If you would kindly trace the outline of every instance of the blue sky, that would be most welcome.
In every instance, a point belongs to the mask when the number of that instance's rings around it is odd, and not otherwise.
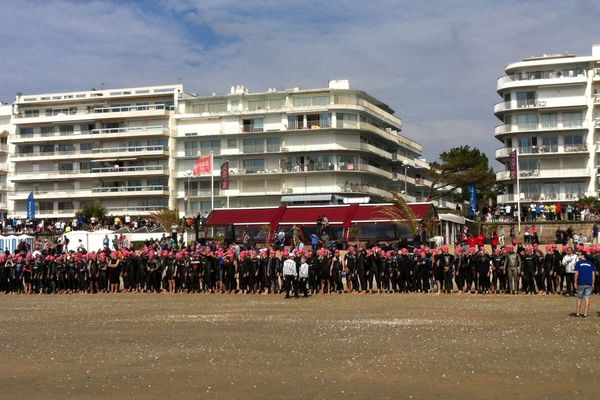
[[[68,1],[3,1],[0,16],[2,54],[0,100],[11,102],[17,92],[36,93],[96,88],[147,85],[182,82],[187,90],[201,94],[227,93],[231,85],[241,84],[253,91],[262,91],[270,87],[281,89],[298,86],[302,88],[325,87],[329,79],[349,79],[352,88],[364,90],[390,105],[403,120],[405,135],[423,144],[426,158],[433,161],[442,152],[454,146],[468,144],[482,149],[492,161],[494,149],[502,145],[493,137],[493,127],[499,123],[492,114],[493,105],[500,100],[495,91],[496,81],[506,65],[532,55],[568,51],[581,55],[590,55],[592,43],[600,42],[600,1],[450,1],[334,0],[330,1],[246,0]]]

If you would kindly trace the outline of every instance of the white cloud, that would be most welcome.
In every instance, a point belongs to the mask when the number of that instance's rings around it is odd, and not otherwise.
[[[354,0],[316,1],[269,0],[260,2],[232,0],[166,0],[152,3],[107,1],[63,1],[45,2],[21,1],[4,5],[0,18],[3,28],[0,37],[4,49],[0,98],[10,102],[17,91],[29,93],[92,88],[105,81],[107,87],[170,83],[181,77],[187,89],[200,93],[224,93],[233,84],[244,84],[251,89],[324,86],[330,78],[348,78],[352,87],[364,90],[389,104],[403,120],[406,135],[423,144],[427,158],[431,159],[454,145],[473,144],[486,152],[491,160],[500,144],[493,136],[493,127],[498,124],[492,113],[493,104],[501,100],[495,93],[496,78],[503,74],[503,66],[529,55],[568,50],[584,54],[590,54],[592,42],[600,40],[600,27],[594,19],[600,12],[600,5],[591,1],[578,2],[576,7],[553,1],[482,1],[422,2],[385,0],[368,2]]]

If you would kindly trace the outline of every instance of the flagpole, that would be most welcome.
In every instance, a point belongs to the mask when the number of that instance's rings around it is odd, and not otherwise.
[[[211,161],[210,166],[211,164],[210,174],[211,172],[211,212],[214,208],[214,181],[213,162],[213,151],[210,152]]]
[[[521,231],[521,216],[520,195],[520,181],[519,160],[519,153],[518,146],[515,150],[516,167],[516,179],[517,201],[517,208],[518,232],[520,235]]]

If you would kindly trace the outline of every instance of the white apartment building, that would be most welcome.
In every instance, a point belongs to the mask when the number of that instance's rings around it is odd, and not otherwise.
[[[11,124],[12,107],[11,105],[0,102],[0,218],[5,218],[7,215],[7,183],[8,165],[7,161],[8,153],[8,140]]]
[[[497,173],[497,180],[507,184],[507,194],[498,196],[498,203],[515,203],[518,195],[522,201],[549,202],[571,202],[583,196],[598,196],[599,185],[598,176],[599,163],[597,153],[600,149],[597,144],[600,140],[600,45],[593,45],[592,56],[577,57],[571,54],[544,55],[539,57],[531,57],[509,65],[505,69],[506,75],[498,78],[497,91],[503,100],[494,107],[495,114],[503,123],[495,128],[495,135],[504,145],[496,151],[496,159],[505,165],[505,170]],[[515,182],[510,180],[510,153],[518,149],[519,194]]]
[[[72,218],[76,211],[88,203],[101,203],[110,215],[143,215],[167,206],[169,202],[169,180],[172,167],[169,147],[172,119],[182,85],[169,85],[136,88],[28,95],[17,95],[12,112],[14,131],[10,136],[8,208],[10,216],[26,217],[28,195],[33,191],[36,203],[36,218]]]
[[[252,94],[241,86],[233,87],[228,95],[201,96],[184,92],[182,85],[173,85],[29,95],[18,94],[13,106],[2,106],[0,157],[8,155],[1,188],[7,196],[0,203],[11,217],[27,217],[27,197],[33,192],[36,205],[36,218],[72,218],[77,210],[90,203],[101,203],[111,215],[145,215],[164,207],[177,208],[182,216],[210,212],[214,200],[214,207],[250,207],[289,204],[319,204],[366,201],[377,202],[389,197],[392,191],[403,193],[408,201],[423,201],[429,164],[422,159],[422,146],[400,134],[402,123],[389,106],[362,91],[350,89],[348,81],[330,81],[328,88],[272,90]],[[195,160],[211,152],[213,156],[214,196],[211,200],[211,175],[193,177],[191,173]],[[229,190],[221,190],[221,164],[229,162]]]
[[[265,92],[251,93],[242,86],[232,87],[228,95],[199,96],[185,93],[179,102],[175,116],[177,127],[173,155],[176,160],[174,206],[189,215],[199,213],[203,214],[211,209],[211,176],[190,177],[193,165],[198,156],[213,153],[214,208],[271,206],[281,204],[338,201],[352,202],[366,197],[376,202],[390,196],[391,191],[405,191],[408,201],[421,200],[425,174],[429,164],[421,160],[422,146],[400,134],[402,123],[389,106],[362,91],[350,89],[348,81],[330,81],[328,87],[320,89],[270,89]],[[229,162],[229,190],[220,190],[220,169],[224,162]]]

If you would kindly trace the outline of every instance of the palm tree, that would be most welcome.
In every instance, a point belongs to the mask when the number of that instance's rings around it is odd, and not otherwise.
[[[171,229],[172,226],[175,225],[181,228],[181,221],[179,217],[179,211],[176,209],[172,209],[164,208],[150,214],[151,217],[159,221],[162,226],[167,230]]]
[[[580,198],[577,202],[577,205],[582,208],[587,208],[596,213],[600,208],[600,201],[597,197],[591,196],[587,196],[589,197],[584,197]]]
[[[391,204],[391,205],[382,210],[381,213],[390,218],[394,220],[405,222],[408,226],[413,235],[416,231],[417,226],[416,223],[416,217],[413,211],[404,198],[399,194],[395,192],[392,192],[392,197],[385,200]]]
[[[85,205],[79,210],[76,212],[76,216],[83,216],[88,220],[93,217],[100,221],[104,220],[106,216],[106,208],[102,205],[98,203],[91,203]]]

